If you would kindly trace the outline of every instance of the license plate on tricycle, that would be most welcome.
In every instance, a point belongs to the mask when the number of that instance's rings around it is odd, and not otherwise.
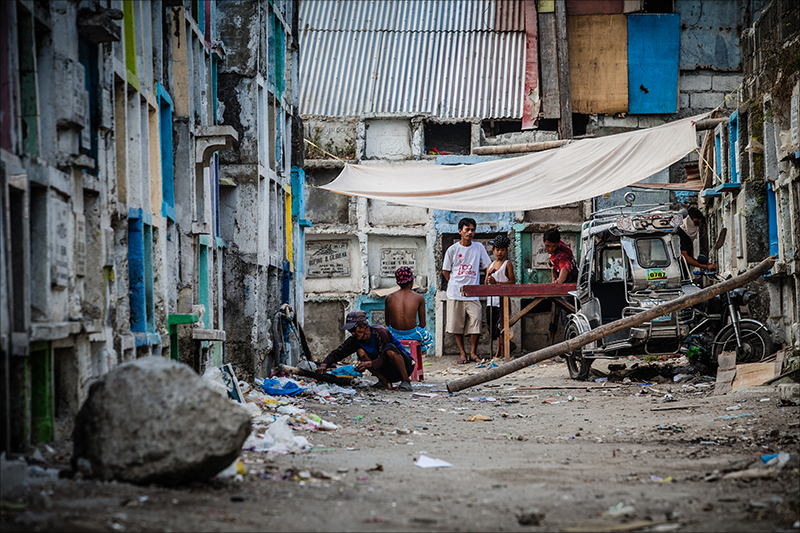
[[[672,318],[672,312],[667,314],[659,317],[652,320],[652,322],[667,322],[671,320]]]

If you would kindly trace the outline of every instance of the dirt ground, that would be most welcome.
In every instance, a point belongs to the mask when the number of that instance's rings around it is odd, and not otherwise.
[[[414,392],[360,390],[353,396],[339,395],[336,402],[323,404],[313,397],[296,397],[295,404],[339,426],[336,431],[294,431],[312,442],[310,453],[279,455],[245,451],[241,457],[247,474],[177,488],[42,477],[34,480],[16,497],[2,501],[1,531],[619,531],[800,531],[799,406],[780,406],[774,387],[750,387],[713,397],[713,384],[696,377],[688,382],[616,383],[570,381],[565,364],[559,360],[541,363],[492,382],[449,395],[444,383],[482,369],[454,363],[453,357],[431,358],[423,382],[414,384]],[[66,468],[71,450],[69,443],[40,448],[40,467]],[[781,468],[763,466],[762,456],[786,451],[793,457]],[[453,464],[446,468],[420,468],[413,464],[423,455]],[[472,415],[485,415],[489,421],[467,421]],[[602,360],[595,366],[608,370]]]

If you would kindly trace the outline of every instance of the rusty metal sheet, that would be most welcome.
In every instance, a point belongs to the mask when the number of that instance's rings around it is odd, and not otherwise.
[[[539,115],[541,104],[539,90],[538,47],[538,24],[535,0],[526,0],[524,4],[525,10],[525,20],[526,42],[525,72],[522,129],[532,129]]]

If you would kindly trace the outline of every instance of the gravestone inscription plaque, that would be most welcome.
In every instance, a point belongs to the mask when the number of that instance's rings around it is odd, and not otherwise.
[[[349,241],[310,241],[306,243],[307,273],[307,278],[350,277],[350,262]]]
[[[416,249],[381,249],[380,263],[381,271],[380,275],[383,277],[394,277],[396,270],[401,267],[409,267],[416,274]]]
[[[50,201],[51,224],[50,231],[50,241],[51,255],[50,259],[51,285],[58,288],[63,288],[67,287],[69,279],[68,246],[68,235],[69,219],[71,212],[68,203],[51,196]]]

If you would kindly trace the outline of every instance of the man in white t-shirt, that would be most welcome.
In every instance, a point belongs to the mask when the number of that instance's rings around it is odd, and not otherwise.
[[[480,361],[477,352],[482,316],[479,297],[466,297],[461,294],[461,286],[480,284],[480,270],[487,268],[491,260],[484,246],[473,243],[477,223],[471,218],[462,218],[458,224],[460,241],[450,246],[445,254],[442,274],[448,282],[447,293],[447,317],[446,332],[454,334],[460,353],[459,365]],[[464,334],[470,335],[471,349],[468,360],[464,346]]]

